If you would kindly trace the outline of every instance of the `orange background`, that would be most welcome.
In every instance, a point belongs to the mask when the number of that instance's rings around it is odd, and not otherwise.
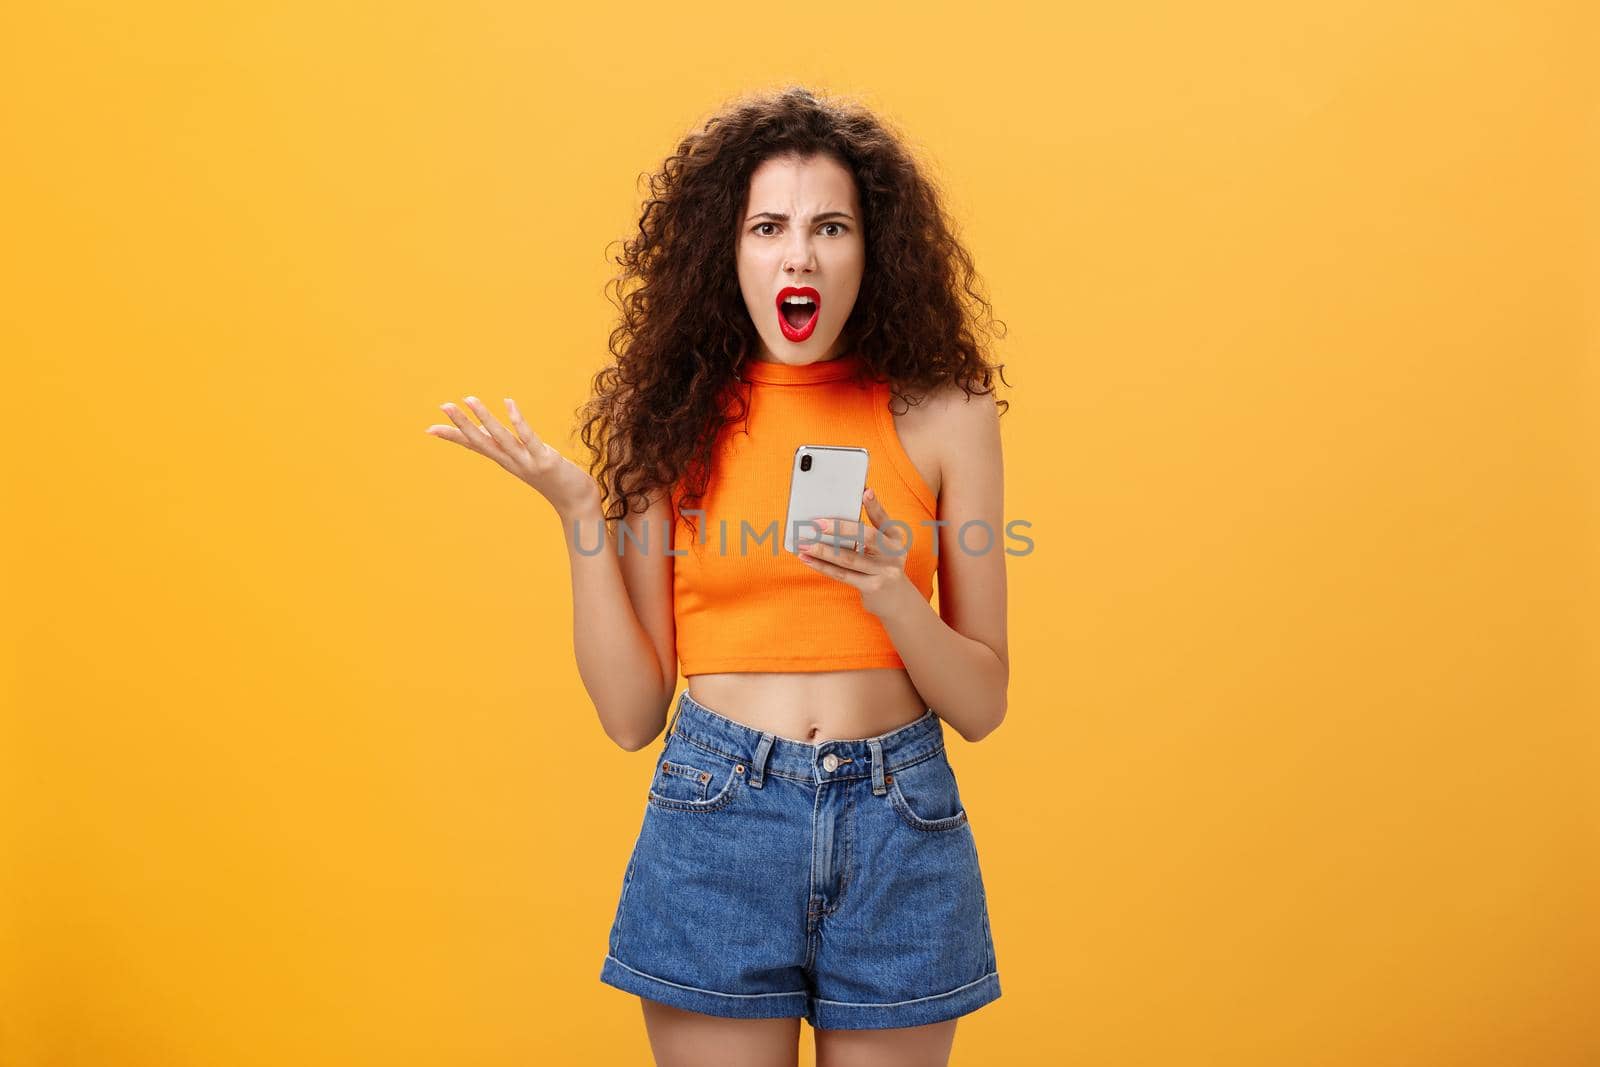
[[[1010,560],[1012,676],[1008,722],[982,744],[953,743],[987,878],[1004,996],[959,1026],[955,1064],[1574,1065],[1600,1061],[1600,885],[1597,733],[1596,86],[1579,65],[1599,53],[1593,6],[1579,3],[1344,3],[807,6],[802,24],[731,3],[672,13],[646,6],[25,4],[0,17],[4,230],[0,347],[13,398],[3,441],[8,539],[0,759],[0,1063],[8,1067],[649,1062],[637,1001],[596,979],[653,757],[608,743],[577,677],[561,531],[545,501],[486,461],[422,434],[447,399],[516,397],[535,429],[581,458],[570,432],[611,325],[608,246],[635,227],[643,173],[726,97],[794,80],[862,98],[910,133],[939,178],[1007,326],[1006,517],[1030,520],[1035,552]]]

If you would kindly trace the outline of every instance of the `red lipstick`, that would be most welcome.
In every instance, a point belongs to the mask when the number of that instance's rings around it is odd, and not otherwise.
[[[820,317],[820,295],[814,288],[807,286],[783,288],[777,296],[776,303],[779,326],[785,338],[792,342],[802,342],[811,336]],[[792,326],[784,312],[785,303],[790,296],[807,297],[812,303],[812,311],[810,317],[799,326]]]

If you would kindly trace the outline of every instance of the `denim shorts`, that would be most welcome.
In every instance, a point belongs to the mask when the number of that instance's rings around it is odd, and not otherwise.
[[[804,1017],[816,1029],[878,1029],[928,1024],[970,1013],[1002,994],[975,840],[944,745],[942,722],[932,710],[901,728],[872,738],[802,742],[752,728],[708,709],[683,692],[652,769],[643,822],[626,865],[601,982],[682,1009],[732,1018]]]

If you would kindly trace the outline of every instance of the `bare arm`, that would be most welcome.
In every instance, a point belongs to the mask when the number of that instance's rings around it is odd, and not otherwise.
[[[669,509],[663,494],[654,494],[647,510],[611,524],[604,522],[597,496],[589,505],[562,517],[571,568],[574,645],[579,672],[608,736],[629,752],[648,745],[662,731],[678,677],[672,597]]]
[[[475,396],[465,400],[482,423],[481,427],[452,404],[441,405],[455,426],[431,425],[425,432],[461,445],[492,460],[541,493],[551,503],[561,521],[571,569],[575,650],[579,672],[608,738],[630,751],[644,747],[662,731],[677,679],[670,543],[669,507],[664,491],[651,496],[648,510],[613,524],[604,521],[598,485],[592,477],[542,440],[526,424],[512,400],[506,399],[512,429],[501,424]],[[633,531],[633,537],[620,537],[623,524]]]
[[[997,407],[989,396],[957,394],[946,411],[948,431],[938,516],[949,524],[938,528],[938,615],[907,581],[912,597],[901,597],[880,617],[919,693],[968,741],[981,740],[1001,724],[1006,713],[1009,676],[1006,564],[1004,547],[1002,458]],[[963,550],[958,533],[964,523],[981,520],[967,531],[964,540],[974,551]],[[934,526],[919,527],[917,536],[932,535]]]

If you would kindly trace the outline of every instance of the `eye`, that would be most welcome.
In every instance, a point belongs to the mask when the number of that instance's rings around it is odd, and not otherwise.
[[[834,236],[842,236],[848,232],[848,226],[839,222],[831,222],[822,224],[822,228],[835,227],[840,231]],[[771,222],[764,222],[756,224],[751,231],[761,236],[770,236],[762,231],[764,227],[774,227],[778,224]]]

